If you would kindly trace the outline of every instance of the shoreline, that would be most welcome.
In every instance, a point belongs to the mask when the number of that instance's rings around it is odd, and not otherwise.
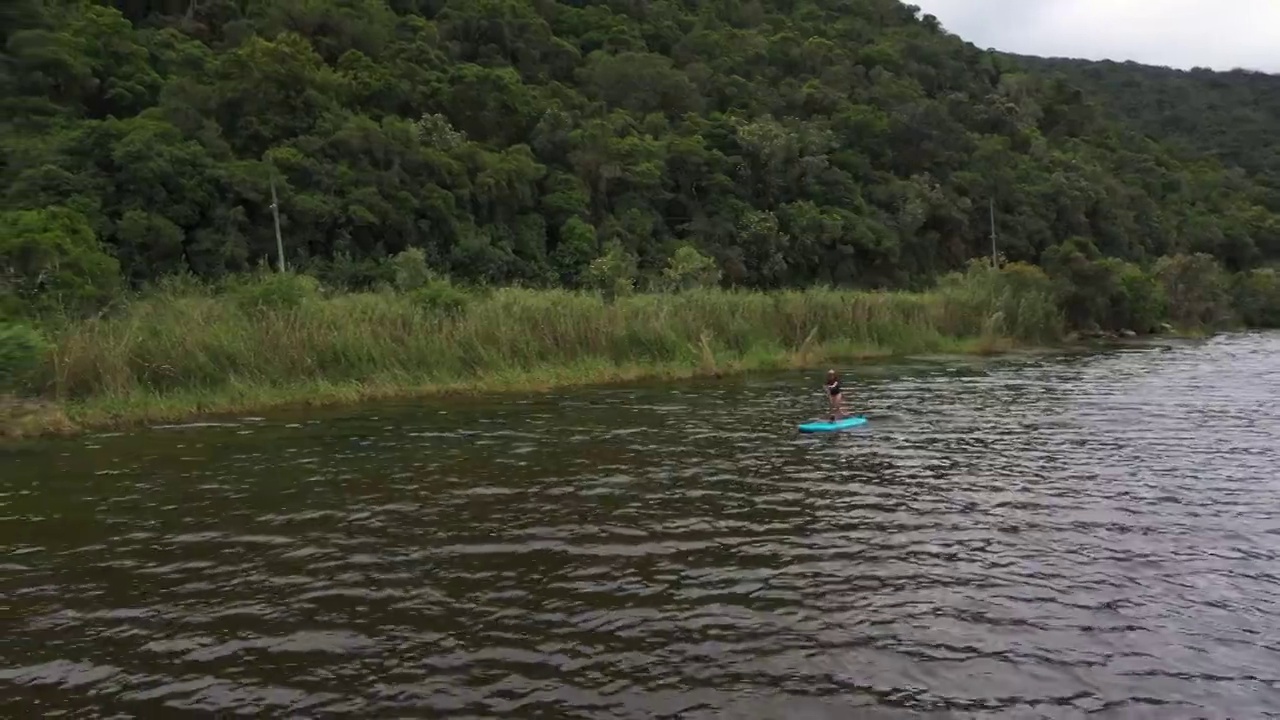
[[[387,401],[513,393],[543,393],[555,390],[654,381],[739,377],[753,372],[814,369],[827,364],[924,357],[988,357],[1044,354],[1150,344],[1160,341],[1204,339],[1189,335],[1169,334],[1131,339],[1097,339],[1030,345],[1003,338],[950,338],[943,348],[905,351],[875,347],[851,348],[837,344],[800,350],[722,358],[713,363],[640,363],[621,365],[590,359],[572,365],[490,374],[486,377],[452,381],[376,378],[362,382],[309,382],[286,386],[235,385],[204,391],[183,391],[163,395],[92,399],[67,404],[41,399],[0,398],[0,445],[43,439],[68,439],[99,431],[127,431],[157,425],[219,419],[229,415],[350,406]]]
[[[196,421],[234,414],[354,405],[391,400],[474,395],[485,393],[535,393],[570,388],[611,385],[652,380],[677,380],[739,376],[752,372],[809,369],[823,364],[938,355],[968,357],[1054,352],[1071,348],[1073,344],[1027,346],[1002,338],[948,338],[943,347],[905,351],[876,347],[850,348],[839,343],[790,351],[744,354],[695,362],[639,363],[620,365],[606,361],[589,359],[567,365],[496,373],[454,381],[408,378],[376,378],[354,382],[311,381],[283,386],[236,384],[213,389],[119,398],[94,398],[66,403],[42,399],[0,398],[0,444],[48,438],[71,438],[95,431],[122,431],[158,424]]]
[[[1161,343],[1204,335],[1171,329],[1152,335],[1064,332],[1062,317],[1049,292],[1014,288],[1012,281],[1025,274],[1043,285],[1044,277],[1015,265],[998,273],[976,266],[934,290],[919,293],[820,289],[766,293],[701,289],[675,294],[635,294],[608,301],[595,293],[508,288],[467,295],[459,308],[439,308],[408,292],[309,294],[268,305],[236,295],[162,292],[137,299],[112,316],[72,322],[52,328],[43,365],[21,395],[0,395],[0,444],[270,411],[353,405],[391,400],[549,390],[654,380],[673,380],[799,369],[893,358],[1051,353]]]

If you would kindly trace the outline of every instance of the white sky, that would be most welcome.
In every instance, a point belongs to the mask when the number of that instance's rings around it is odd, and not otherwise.
[[[921,14],[935,14],[945,29],[980,47],[1030,55],[1137,61],[1185,69],[1198,66],[1227,71],[1236,67],[1280,73],[1280,0],[905,0],[921,8]]]

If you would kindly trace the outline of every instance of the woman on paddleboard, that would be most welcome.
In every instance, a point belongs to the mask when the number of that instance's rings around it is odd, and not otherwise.
[[[839,374],[834,369],[830,369],[827,373],[824,389],[829,401],[831,412],[831,421],[833,422],[844,417],[843,404],[843,392]]]

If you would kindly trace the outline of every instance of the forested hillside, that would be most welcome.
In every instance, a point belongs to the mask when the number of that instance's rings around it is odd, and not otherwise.
[[[270,184],[274,173],[288,263],[350,286],[375,281],[377,259],[417,246],[433,268],[463,281],[578,284],[589,261],[611,248],[651,273],[686,243],[715,258],[727,283],[760,288],[826,282],[866,287],[919,285],[990,250],[988,200],[994,201],[1001,253],[1010,260],[1041,261],[1043,252],[1070,239],[1071,252],[1143,261],[1180,251],[1211,252],[1230,269],[1248,268],[1280,253],[1280,226],[1259,186],[1211,159],[1188,158],[1124,130],[1070,83],[1019,71],[1012,61],[977,50],[898,0],[165,0],[83,1],[8,0],[1,19],[0,199],[6,212],[0,240],[97,278],[114,268],[133,286],[186,270],[210,279],[275,257]],[[11,259],[7,283],[30,292],[37,281]],[[105,243],[114,261],[92,254],[93,238]]]
[[[1271,209],[1280,211],[1280,75],[1242,70],[1220,72],[1199,68],[1188,71],[1123,62],[1010,56],[1021,66],[1044,75],[1058,74],[1082,89],[1114,117],[1160,141],[1197,153],[1215,156],[1228,165],[1242,168],[1273,190]]]

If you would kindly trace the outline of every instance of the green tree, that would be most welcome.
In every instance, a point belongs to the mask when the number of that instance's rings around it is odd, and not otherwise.
[[[65,312],[75,314],[89,312],[101,307],[113,297],[119,286],[119,265],[102,247],[85,218],[76,212],[62,208],[50,208],[41,210],[0,211],[0,298],[10,298],[0,305],[12,304],[14,297],[33,312]]]
[[[688,290],[713,287],[720,281],[721,273],[714,259],[701,253],[694,246],[682,245],[672,255],[662,273],[663,286],[669,291]]]
[[[588,267],[586,277],[589,285],[605,293],[608,298],[628,295],[635,290],[637,274],[636,260],[623,246],[621,242],[614,240],[607,244],[603,253],[592,261]]]
[[[1229,319],[1231,310],[1229,301],[1230,281],[1221,266],[1208,254],[1180,255],[1161,258],[1154,267],[1154,275],[1162,284],[1169,303],[1169,312],[1175,324],[1185,327],[1213,327],[1220,326]]]
[[[595,257],[598,244],[594,228],[580,218],[574,217],[564,223],[559,232],[559,240],[554,255],[554,260],[562,282],[571,286],[577,285],[582,278],[590,262]]]
[[[69,0],[0,2],[0,211],[67,210],[79,214],[134,287],[178,271],[212,279],[244,272],[275,253],[275,212],[291,264],[353,288],[391,281],[389,258],[414,247],[430,267],[467,282],[584,285],[591,263],[617,244],[644,275],[660,274],[674,247],[695,244],[733,286],[774,288],[814,284],[922,288],[988,254],[993,213],[1001,252],[1010,263],[1045,262],[1073,324],[1142,331],[1162,304],[1179,305],[1165,280],[1149,282],[1158,257],[1205,254],[1234,277],[1280,262],[1280,120],[1274,76],[1022,58],[981,51],[898,0],[825,1],[522,0]]]
[[[1235,298],[1235,306],[1241,312],[1243,320],[1251,327],[1280,328],[1280,272],[1272,268],[1251,270],[1236,277],[1234,290]]]
[[[22,389],[28,382],[39,366],[49,348],[48,342],[36,330],[24,325],[0,322],[0,393],[10,393]]]

